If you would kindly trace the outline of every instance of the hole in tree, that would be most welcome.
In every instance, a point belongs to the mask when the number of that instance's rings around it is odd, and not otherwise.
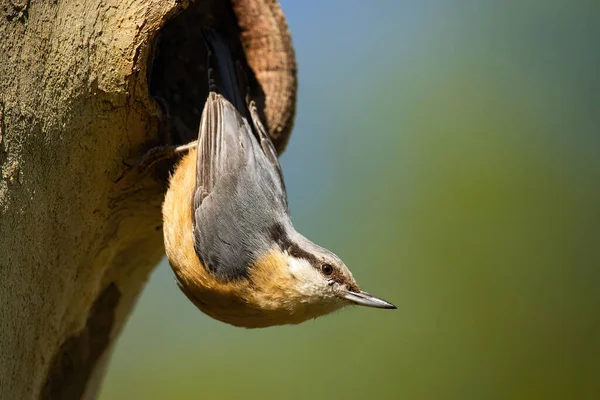
[[[202,28],[214,29],[224,36],[230,45],[234,57],[247,65],[239,38],[239,31],[234,13],[228,1],[211,0],[195,2],[167,23],[157,37],[148,77],[150,93],[162,110],[167,112],[169,117],[160,139],[163,144],[184,144],[196,140],[203,107],[208,93],[207,51],[202,34]],[[251,91],[250,95],[257,100],[257,104],[264,104],[264,96],[251,70],[246,68]]]

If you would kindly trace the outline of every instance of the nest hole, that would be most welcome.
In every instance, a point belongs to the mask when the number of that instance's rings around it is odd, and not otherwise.
[[[195,2],[166,23],[156,39],[148,77],[150,94],[158,104],[163,113],[160,144],[183,144],[191,142],[197,138],[201,115],[208,92],[207,50],[202,33],[203,29],[213,29],[220,33],[228,42],[235,58],[247,65],[240,40],[239,29],[230,2],[213,0]],[[256,86],[256,80],[251,70],[247,68],[251,86]]]

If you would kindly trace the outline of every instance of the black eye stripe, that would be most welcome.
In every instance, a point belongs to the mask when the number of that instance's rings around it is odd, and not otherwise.
[[[323,262],[323,260],[316,257],[313,253],[306,250],[290,239],[286,233],[284,228],[280,223],[276,223],[268,228],[268,233],[273,241],[278,244],[282,251],[286,251],[291,256],[300,259],[305,259],[316,269],[320,271],[325,275],[335,282],[344,283],[346,279],[333,265]]]
[[[303,249],[290,239],[286,233],[284,228],[280,223],[275,223],[268,229],[268,233],[271,239],[280,246],[281,249],[288,252],[289,255],[297,258],[301,258],[305,259],[310,262],[314,266],[318,266],[320,262],[313,254]]]
[[[302,258],[308,260],[311,265],[316,266],[320,264],[319,260],[313,254],[309,252],[304,250],[294,243],[289,243],[287,250],[289,255],[298,258]]]

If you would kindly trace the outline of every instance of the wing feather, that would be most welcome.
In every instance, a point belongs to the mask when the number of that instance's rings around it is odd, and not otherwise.
[[[273,226],[289,220],[286,193],[279,164],[274,147],[259,118],[255,106],[241,101],[243,97],[238,77],[238,71],[226,44],[217,34],[205,34],[212,59],[217,58],[216,69],[210,69],[210,92],[206,101],[201,119],[198,138],[196,186],[193,201],[193,233],[195,250],[202,263],[219,277],[225,279],[234,279],[246,275],[258,256],[266,254],[272,245],[270,232]]]

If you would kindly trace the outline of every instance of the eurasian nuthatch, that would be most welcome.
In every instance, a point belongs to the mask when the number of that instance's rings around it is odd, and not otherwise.
[[[395,308],[392,304],[360,290],[348,268],[334,253],[313,243],[295,230],[290,218],[283,178],[274,146],[260,120],[254,102],[248,102],[242,92],[239,64],[235,62],[226,41],[211,31],[206,35],[210,62],[217,62],[209,70],[209,92],[201,119],[196,150],[192,149],[180,160],[171,178],[163,207],[164,235],[166,254],[181,289],[200,310],[218,320],[237,326],[250,328],[299,323],[331,312],[351,304],[390,309]]]

